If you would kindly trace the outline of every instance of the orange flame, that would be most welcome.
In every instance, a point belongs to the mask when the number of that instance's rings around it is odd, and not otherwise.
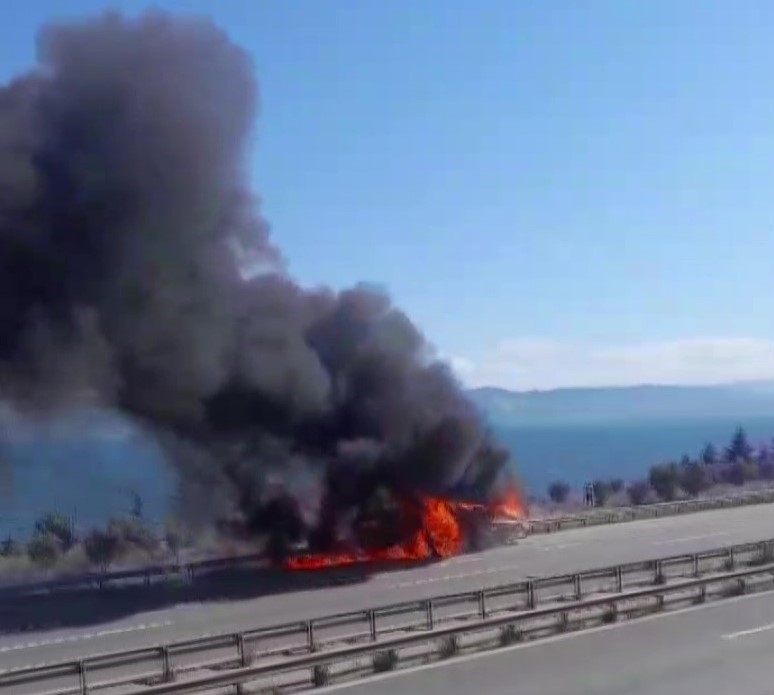
[[[526,510],[522,501],[516,489],[512,487],[506,491],[504,495],[491,506],[491,513],[494,518],[505,518],[515,520],[521,520],[527,518]]]
[[[493,518],[524,519],[526,515],[521,499],[515,489],[511,489],[489,507],[477,503],[459,502],[430,497],[421,500],[421,527],[404,542],[386,548],[348,552],[307,554],[287,559],[284,564],[285,569],[300,570],[311,570],[345,566],[369,562],[424,560],[432,556],[447,557],[458,554],[462,550],[463,540],[457,514],[458,510],[475,511],[488,511]]]

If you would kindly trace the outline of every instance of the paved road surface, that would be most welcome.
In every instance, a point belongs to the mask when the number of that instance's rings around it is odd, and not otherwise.
[[[603,628],[498,651],[486,652],[423,668],[401,672],[318,691],[339,695],[393,695],[397,693],[414,693],[420,695],[585,695],[727,695],[734,693],[749,695],[771,695],[774,684],[772,657],[774,653],[774,594],[763,594]]]
[[[93,654],[307,618],[377,605],[500,584],[534,576],[556,574],[625,562],[703,550],[725,545],[774,537],[774,504],[732,509],[567,531],[545,536],[530,537],[513,546],[494,549],[474,555],[452,558],[435,565],[374,576],[366,583],[250,598],[245,600],[184,604],[78,628],[30,632],[0,637],[0,669],[87,656]]]

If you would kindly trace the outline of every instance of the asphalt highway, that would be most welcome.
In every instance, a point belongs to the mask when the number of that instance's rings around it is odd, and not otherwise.
[[[392,695],[397,692],[427,695],[514,695],[655,695],[727,695],[732,692],[747,695],[769,695],[772,691],[772,654],[774,650],[774,593],[728,600],[718,604],[699,607],[495,651],[483,652],[422,668],[408,670],[319,691],[347,695]]]
[[[89,624],[77,627],[30,631],[0,636],[0,669],[85,657],[89,655],[276,624],[453,592],[476,589],[538,576],[558,574],[620,563],[705,550],[721,546],[774,537],[774,505],[761,505],[566,531],[554,534],[528,537],[518,544],[453,558],[432,565],[376,575],[361,583],[229,600],[177,604],[152,611],[136,609],[118,619],[104,620],[95,614]]]

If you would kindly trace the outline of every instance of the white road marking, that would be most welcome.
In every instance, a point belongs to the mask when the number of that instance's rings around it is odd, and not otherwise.
[[[556,550],[566,550],[564,549],[585,545],[588,543],[586,542],[570,542],[566,543],[562,543],[553,545],[540,546],[536,546],[535,549],[544,552],[548,552]]]
[[[96,639],[108,636],[138,631],[156,629],[173,625],[172,621],[165,621],[152,623],[135,625],[123,628],[118,628],[91,633],[79,634],[55,638],[0,647],[0,653],[4,653],[23,650]]]
[[[730,535],[730,532],[726,531],[721,531],[712,533],[706,534],[673,538],[664,540],[654,541],[650,544],[658,546],[691,541]]]
[[[722,635],[723,639],[731,640],[772,630],[774,630],[774,623],[736,632]]]
[[[466,555],[468,556],[462,556],[450,559],[444,564],[463,564],[473,562],[480,562],[483,558],[476,556]]]
[[[519,565],[508,565],[476,570],[471,572],[455,574],[449,574],[438,577],[425,578],[402,582],[386,586],[385,589],[400,589],[415,586],[468,578],[502,572],[519,570]]]

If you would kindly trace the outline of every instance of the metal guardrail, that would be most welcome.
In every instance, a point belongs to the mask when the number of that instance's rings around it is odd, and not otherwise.
[[[448,639],[457,639],[465,635],[493,631],[512,626],[521,631],[531,622],[554,617],[559,619],[547,628],[553,632],[567,630],[572,614],[583,614],[598,608],[609,609],[613,620],[618,619],[621,604],[656,598],[654,609],[663,609],[666,596],[698,590],[694,596],[691,592],[685,600],[700,602],[707,600],[708,588],[714,585],[723,585],[757,575],[774,573],[774,564],[767,565],[708,578],[699,578],[669,585],[629,592],[611,597],[601,597],[585,601],[482,620],[471,623],[431,629],[425,632],[410,634],[391,638],[377,644],[347,646],[325,652],[314,653],[277,663],[241,667],[230,671],[215,673],[184,682],[168,682],[132,690],[128,695],[171,695],[199,692],[220,687],[240,686],[260,678],[326,667],[338,662],[350,662],[375,655]],[[597,614],[586,618],[586,620],[606,621]],[[81,689],[82,695],[88,691]]]
[[[719,570],[735,570],[738,565],[758,566],[774,560],[774,539],[718,548],[698,553],[670,556],[562,575],[545,577],[471,591],[388,605],[236,633],[194,639],[126,651],[108,653],[80,660],[0,672],[0,690],[9,685],[21,686],[35,684],[37,694],[45,682],[62,685],[57,693],[89,691],[151,678],[168,680],[177,672],[212,667],[245,666],[257,658],[271,658],[315,651],[337,643],[359,641],[379,644],[397,632],[435,629],[441,624],[475,619],[485,621],[504,614],[512,617],[522,612],[536,610],[541,603],[563,599],[579,601],[586,595],[604,592],[618,594],[633,586],[642,586]]]
[[[149,585],[154,580],[185,576],[189,580],[200,573],[251,566],[267,562],[263,554],[249,554],[234,557],[209,559],[187,563],[174,563],[110,572],[91,572],[70,577],[41,581],[0,585],[0,600],[19,596],[88,588],[101,589],[111,584],[132,583],[142,583]]]
[[[21,596],[80,589],[102,589],[114,584],[150,584],[155,580],[183,577],[189,580],[200,574],[214,571],[254,566],[266,562],[262,554],[249,554],[235,557],[217,558],[185,563],[173,563],[113,572],[92,572],[72,577],[42,581],[0,585],[0,600]],[[725,497],[668,502],[632,507],[624,507],[595,510],[585,514],[529,521],[528,533],[533,534],[554,532],[561,530],[644,519],[717,509],[756,504],[774,503],[774,488]]]
[[[664,502],[638,506],[602,508],[583,514],[530,521],[530,533],[546,533],[573,528],[646,519],[749,505],[774,503],[774,489],[765,489],[721,497]]]

